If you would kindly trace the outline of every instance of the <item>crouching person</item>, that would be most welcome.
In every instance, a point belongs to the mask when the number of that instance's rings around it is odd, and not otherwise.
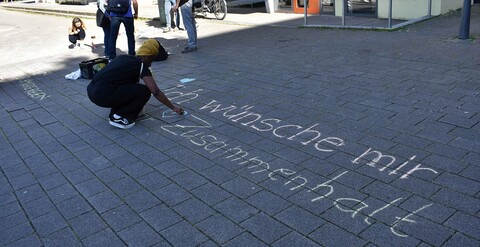
[[[115,58],[96,74],[90,83],[87,88],[88,95],[91,101],[97,105],[102,107],[111,108],[109,116],[109,123],[113,126],[124,129],[130,128],[135,125],[135,120],[152,94],[159,101],[180,115],[184,113],[183,109],[172,104],[162,91],[158,87],[149,68],[152,62],[159,52],[159,43],[154,39],[149,39],[136,51],[136,56],[122,55]],[[139,83],[140,78],[144,81],[145,85]]]

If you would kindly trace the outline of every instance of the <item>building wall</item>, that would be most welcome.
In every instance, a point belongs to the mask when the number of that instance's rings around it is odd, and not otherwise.
[[[392,17],[393,19],[408,20],[422,17],[428,15],[428,5],[429,0],[393,0],[393,6]],[[464,0],[431,0],[431,15],[435,16],[446,13],[452,10],[456,10],[462,7]],[[388,18],[389,0],[378,0],[378,18]]]
[[[428,8],[429,0],[392,0],[392,18],[395,19],[405,20],[409,20],[421,17],[428,15]],[[432,15],[438,15],[446,13],[452,10],[456,10],[462,8],[464,0],[432,0]],[[389,0],[377,0],[378,6],[378,18],[388,18],[389,4]],[[343,7],[342,2],[348,0],[335,0],[335,16],[342,16]]]

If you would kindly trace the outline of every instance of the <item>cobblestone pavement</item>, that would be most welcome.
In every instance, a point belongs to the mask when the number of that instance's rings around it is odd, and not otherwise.
[[[70,18],[13,12],[0,9],[0,120],[0,246],[418,246],[480,246],[480,45],[480,8],[475,4],[472,14],[471,41],[457,41],[460,12],[425,21],[394,32],[284,28],[268,26],[250,26],[199,20],[199,51],[180,55],[187,33],[179,32],[164,34],[149,21],[137,21],[137,46],[147,37],[157,37],[172,54],[166,61],[154,63],[151,69],[159,85],[172,100],[186,109],[188,115],[177,117],[153,99],[146,105],[146,113],[131,130],[118,130],[107,123],[108,109],[97,107],[86,96],[87,79],[67,80],[63,77],[78,68],[78,62],[101,55],[101,35],[94,39],[97,49],[67,50],[66,28]],[[125,37],[120,34],[118,48],[125,53]],[[87,20],[90,34],[98,31],[91,20]],[[184,85],[179,81],[185,78],[196,79]]]

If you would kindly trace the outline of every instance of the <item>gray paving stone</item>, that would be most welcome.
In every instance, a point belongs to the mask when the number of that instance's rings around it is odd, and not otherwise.
[[[429,197],[435,193],[441,188],[440,186],[424,180],[415,178],[416,177],[409,177],[407,181],[399,179],[398,179],[391,183],[391,185],[395,186],[395,187],[415,194],[420,195],[427,197]]]
[[[480,190],[480,182],[476,181],[453,174],[448,173],[444,173],[435,179],[435,183],[436,183],[444,187],[448,187],[449,188],[465,194],[473,196],[477,194]]]
[[[285,148],[274,153],[275,155],[279,157],[295,164],[299,164],[307,160],[311,157],[310,155],[306,153],[293,148],[285,147],[287,148]]]
[[[220,187],[216,185],[211,183],[208,183],[191,191],[191,193],[199,199],[211,206],[212,206],[230,197],[232,195]]]
[[[221,184],[236,177],[236,175],[232,172],[227,169],[222,167],[222,166],[215,165],[205,169],[200,172],[200,174],[217,184]]]
[[[33,229],[28,222],[26,222],[11,228],[7,229],[7,230],[0,233],[0,243],[1,245],[5,245],[31,235],[34,231]]]
[[[114,208],[115,208],[123,204],[121,200],[112,192],[108,190],[99,193],[87,198],[87,199],[94,208],[100,213],[102,213]]]
[[[324,160],[313,157],[313,158],[310,159],[300,164],[299,165],[305,168],[322,176],[327,176],[341,169],[341,167],[331,163]]]
[[[222,244],[230,240],[239,235],[243,232],[242,228],[238,227],[237,225],[226,218],[218,214],[216,214],[196,224],[202,231],[218,243]]]
[[[9,179],[10,181],[11,186],[16,190],[17,190],[36,184],[37,182],[34,176],[29,172]]]
[[[409,193],[405,191],[389,185],[385,184],[381,182],[376,181],[374,182],[363,189],[362,192],[374,196],[374,197],[384,201],[390,201],[399,197],[406,198],[409,196]]]
[[[172,182],[166,177],[160,173],[156,171],[148,173],[148,174],[138,178],[138,182],[143,185],[146,189],[150,191],[154,191],[166,186]]]
[[[169,160],[169,157],[160,151],[156,150],[153,150],[153,147],[152,150],[148,152],[143,153],[140,157],[143,161],[150,165],[154,166],[162,163]]]
[[[23,209],[30,219],[34,219],[40,216],[51,212],[57,209],[55,207],[54,205],[48,197],[42,197],[35,200],[34,200],[22,205]]]
[[[303,209],[297,206],[293,205],[292,206],[275,215],[275,218],[286,225],[305,235],[307,235],[325,223],[325,220],[315,215],[310,213]]]
[[[235,195],[241,198],[246,198],[255,193],[261,190],[261,188],[252,182],[242,177],[237,177],[233,179],[229,181],[228,181],[221,185],[222,187],[223,188]]]
[[[197,246],[202,247],[218,247],[219,245],[214,242],[209,240],[209,241],[203,243]],[[172,246],[167,243],[167,242],[163,242],[166,244],[163,246]]]
[[[112,163],[121,168],[129,165],[135,162],[137,162],[140,160],[133,155],[129,153],[123,151],[118,153],[117,154],[117,155],[110,157],[109,158]]]
[[[346,231],[332,224],[327,223],[308,236],[322,245],[329,246],[363,246],[366,242],[353,234]]]
[[[156,191],[154,191],[154,193],[157,197],[168,205],[173,206],[188,199],[192,197],[188,192],[179,186],[173,183]]]
[[[63,228],[65,229],[56,232],[41,239],[45,246],[82,246],[82,245],[80,241],[74,234],[70,228]]]
[[[59,203],[79,195],[77,191],[76,191],[74,187],[67,183],[66,183],[54,188],[47,191],[46,192],[49,198],[55,203]]]
[[[115,181],[108,184],[108,187],[112,189],[118,195],[123,198],[135,193],[143,189],[143,187],[134,179],[130,177],[124,177],[120,179]]]
[[[427,139],[428,140],[439,142],[443,144],[447,144],[453,140],[454,138],[450,135],[440,132],[434,129],[424,129],[419,131],[417,132],[419,133],[413,133],[417,135],[416,136]]]
[[[35,247],[36,246],[44,246],[40,240],[38,238],[36,234],[32,234],[30,235],[5,245],[6,247],[23,246]]]
[[[14,227],[23,223],[28,222],[28,220],[26,216],[23,212],[18,212],[14,213],[2,218],[0,221],[0,232],[2,232]]]
[[[189,157],[183,157],[179,159],[179,162],[185,166],[188,167],[193,170],[198,171],[204,170],[208,168],[213,166],[214,164],[212,161],[200,155],[196,154],[192,155],[187,156]]]
[[[114,234],[112,230],[108,228],[98,232],[97,233],[86,238],[82,241],[85,246],[92,247],[114,247],[127,246],[121,239]]]
[[[377,223],[372,225],[358,236],[364,239],[369,239],[373,244],[373,246],[417,246],[420,242],[419,240],[412,237],[399,237],[392,233],[390,227],[381,223]]]
[[[86,201],[83,197],[79,196],[77,196],[57,204],[57,207],[61,214],[68,220],[75,217],[85,213],[93,209]]]
[[[454,233],[454,231],[442,225],[437,224],[427,220],[421,219],[417,219],[414,215],[414,217],[409,218],[414,221],[413,224],[402,224],[403,222],[394,227],[395,231],[403,235],[410,236],[417,238],[428,244],[436,246],[440,245],[447,241]]]
[[[84,197],[89,197],[96,194],[107,190],[108,188],[100,181],[96,178],[93,178],[82,183],[76,184],[75,187]]]
[[[107,226],[104,222],[101,217],[97,215],[94,211],[90,211],[73,219],[69,220],[69,224],[76,235],[82,240],[95,234],[107,228]]]
[[[194,227],[185,221],[182,221],[160,232],[161,236],[165,238],[168,242],[174,246],[178,246],[199,245],[209,239],[206,236]]]
[[[479,122],[477,120],[459,117],[447,114],[448,115],[446,115],[439,119],[439,121],[461,127],[466,128],[470,128]]]
[[[413,212],[425,206],[432,205],[427,208],[415,214],[440,224],[442,224],[455,213],[456,210],[438,203],[436,203],[418,196],[412,196],[406,200],[401,202],[400,208],[407,210],[409,212]]]
[[[109,184],[114,181],[116,181],[127,176],[122,170],[117,167],[113,166],[111,167],[109,167],[95,173],[98,178],[105,183]]]
[[[447,243],[445,243],[445,246],[458,246],[473,247],[478,246],[480,245],[480,241],[470,238],[460,233],[456,233],[453,237],[449,239]]]
[[[459,137],[458,137],[453,140],[453,141],[448,144],[450,145],[467,150],[473,152],[478,152],[479,149],[480,151],[480,143],[479,141],[471,140]]]
[[[163,238],[144,222],[140,222],[125,229],[117,233],[123,240],[127,245],[132,246],[149,246],[163,241]]]
[[[55,164],[59,170],[63,173],[70,172],[79,169],[83,168],[84,166],[79,160],[75,158],[70,158],[72,159],[68,159]]]
[[[139,214],[141,217],[158,232],[159,232],[181,221],[182,219],[180,216],[168,207],[163,204],[154,207]]]
[[[128,207],[124,205],[118,207],[106,212],[102,214],[102,218],[116,231],[119,231],[127,227],[137,223],[141,221],[141,218],[137,216],[137,214],[132,210]]]
[[[307,247],[309,246],[313,247],[314,246],[318,246],[318,244],[307,238],[295,232],[292,232],[287,235],[274,243],[272,246],[303,246]]]
[[[433,142],[432,144],[425,148],[425,150],[438,155],[455,160],[459,160],[465,156],[468,152],[468,151],[462,149],[439,143]]]
[[[173,180],[180,186],[187,190],[191,190],[203,185],[208,182],[205,178],[193,171],[189,170],[185,171],[185,172],[178,174],[171,178]]]
[[[184,201],[173,207],[175,211],[190,222],[195,223],[196,223],[214,214],[216,212],[213,210],[207,205],[197,199],[193,198],[191,198],[185,201]]]
[[[470,165],[467,168],[461,172],[460,175],[470,179],[475,180],[480,177],[480,166]]]
[[[28,187],[22,189],[15,192],[16,198],[23,204],[47,195],[45,193],[39,184],[35,184]],[[11,194],[9,193],[9,195],[13,195]]]
[[[133,194],[129,195],[124,198],[125,202],[134,210],[138,213],[140,213],[144,211],[157,205],[161,204],[161,201],[157,198],[150,192],[146,190],[142,190],[138,191]]]
[[[44,177],[52,174],[58,172],[58,170],[54,165],[52,162],[47,162],[47,163],[31,166],[30,169],[33,175],[37,178],[42,178]]]
[[[137,162],[133,162],[128,165],[122,167],[122,170],[127,174],[133,178],[137,178],[145,175],[154,171],[154,169],[150,166],[141,161]]]
[[[469,213],[476,213],[480,208],[480,200],[474,197],[471,197],[466,195],[446,188],[442,188],[439,192],[432,196],[432,200],[438,203],[443,204],[464,212]]]
[[[264,212],[270,215],[274,215],[285,209],[291,205],[291,203],[285,200],[278,196],[273,194],[270,192],[263,190],[247,198],[245,201]]]
[[[241,223],[241,226],[254,235],[266,243],[271,244],[287,234],[292,230],[279,222],[266,215],[262,213],[260,213],[248,219]]]
[[[73,171],[67,172],[64,173],[64,175],[73,185],[84,182],[93,178],[94,178],[94,174],[88,169],[84,167]]]
[[[217,210],[224,215],[235,222],[239,223],[240,222],[255,215],[259,210],[255,208],[243,201],[235,197],[232,197],[216,205],[215,208]]]
[[[45,190],[49,190],[63,185],[67,183],[69,183],[68,182],[64,176],[60,173],[57,172],[41,178],[38,179],[38,180],[40,184]]]
[[[65,160],[73,158],[73,156],[70,152],[65,149],[64,149],[51,153],[47,153],[47,155],[51,161],[55,164]]]
[[[480,219],[477,217],[460,212],[456,212],[445,224],[445,225],[476,239],[480,239],[480,232],[478,231],[480,227]]]
[[[183,172],[187,170],[188,169],[179,162],[172,159],[165,162],[159,164],[155,166],[155,169],[164,175],[168,177],[171,177],[175,175]]]
[[[60,214],[57,211],[53,211],[49,213],[38,217],[32,220],[32,224],[35,229],[36,232],[42,237],[44,237],[52,233],[62,229],[66,227],[67,226],[66,222]]]
[[[264,246],[268,246],[257,238],[248,233],[243,233],[243,234],[230,241],[223,246],[228,247],[242,247],[259,246],[257,247]]]

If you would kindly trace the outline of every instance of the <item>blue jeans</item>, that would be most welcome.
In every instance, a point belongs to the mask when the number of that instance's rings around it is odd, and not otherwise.
[[[193,15],[192,8],[193,0],[190,0],[184,4],[180,7],[183,21],[185,29],[186,29],[188,37],[188,44],[187,46],[191,48],[195,48],[197,45],[197,37],[196,22]]]
[[[170,11],[173,5],[175,5],[175,1],[173,0],[165,0],[165,13],[166,23],[166,27],[180,27],[180,14],[178,8],[177,11],[174,13],[173,13]],[[175,23],[171,23],[174,18],[172,18],[171,14],[176,14],[175,15]]]
[[[135,55],[135,50],[134,27],[134,19],[130,17],[111,17],[110,34],[109,41],[107,46],[109,50],[108,55],[110,59],[116,58],[116,42],[121,22],[124,24],[128,42],[128,55]]]
[[[108,56],[109,47],[108,43],[109,44],[110,33],[111,31],[110,26],[104,26],[106,27],[102,27],[104,34],[104,55],[107,56]]]
[[[176,3],[172,0],[165,0],[165,10],[166,26],[168,28],[172,27],[171,22],[172,18],[171,17],[171,8],[173,4],[175,4]]]

